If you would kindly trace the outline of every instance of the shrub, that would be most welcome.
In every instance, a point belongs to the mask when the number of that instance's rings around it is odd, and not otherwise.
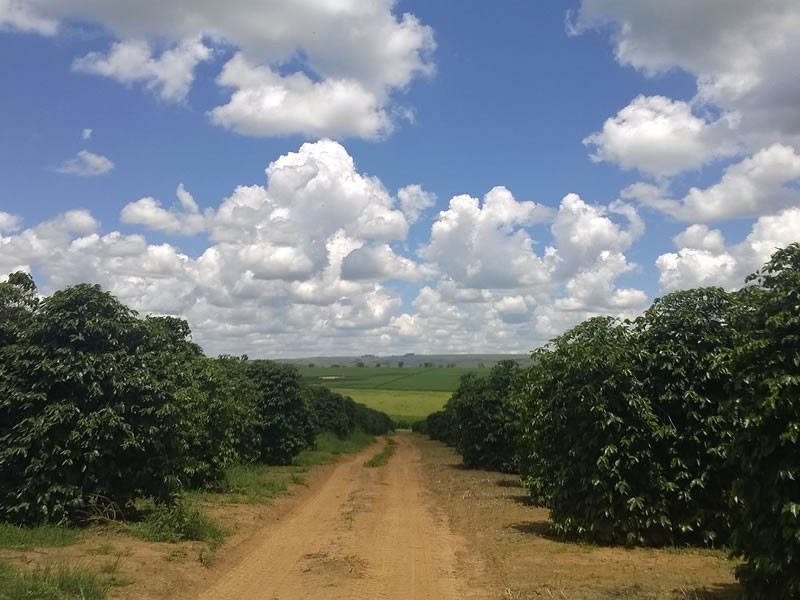
[[[428,427],[428,423],[427,419],[428,418],[416,421],[411,424],[411,428],[412,432],[416,433],[427,434],[429,433]]]
[[[378,411],[367,407],[365,405],[353,402],[352,399],[348,398],[353,404],[355,426],[368,434],[373,435],[383,435],[395,430],[394,423],[390,417],[384,413]]]
[[[208,517],[198,508],[183,501],[179,501],[170,506],[156,506],[148,513],[143,521],[128,525],[127,530],[134,535],[148,541],[176,543],[184,540],[209,542],[213,547],[221,544],[225,537],[225,533],[220,526]]]
[[[800,349],[800,243],[776,252],[762,270],[749,278],[757,286],[741,293],[742,307],[737,321],[739,336],[727,363],[731,381],[730,391],[734,402],[731,408],[741,415],[742,423],[733,445],[732,458],[739,474],[734,486],[737,512],[732,539],[733,551],[745,561],[737,570],[737,576],[743,585],[746,599],[800,598]]]
[[[314,443],[316,431],[312,410],[304,392],[301,376],[295,367],[270,361],[256,361],[248,363],[247,374],[257,388],[256,408],[258,416],[258,425],[257,430],[260,436],[260,460],[266,464],[288,465],[301,450],[311,447]]]
[[[554,532],[560,536],[607,544],[659,544],[667,541],[670,523],[663,495],[664,481],[652,441],[661,438],[659,423],[633,370],[638,354],[630,329],[611,318],[595,317],[584,322],[534,353],[534,362],[525,373],[521,394],[523,413],[520,464],[521,474],[534,499],[550,508]]]
[[[448,401],[443,410],[432,413],[427,417],[426,422],[428,433],[431,439],[442,442],[450,446],[455,446],[459,437],[458,425],[455,416],[452,402]]]
[[[0,347],[2,368],[0,372],[0,519],[25,524],[73,522],[86,516],[94,504],[113,503],[123,508],[136,498],[149,495],[166,502],[179,487],[179,413],[168,374],[177,364],[173,355],[153,344],[149,327],[130,310],[97,286],[81,284],[55,293],[32,310],[29,324],[13,343]]]
[[[458,424],[458,434],[455,445],[458,452],[462,455],[465,466],[508,472],[516,472],[518,468],[516,449],[519,432],[519,414],[511,397],[520,371],[518,363],[507,360],[499,362],[485,378],[470,372],[463,376],[451,400],[454,418]]]
[[[310,386],[307,390],[308,397],[316,420],[316,424],[319,431],[328,431],[343,439],[349,436],[355,428],[355,406],[351,400],[323,386]]]
[[[663,493],[670,520],[668,540],[672,543],[695,543],[712,544],[727,543],[731,528],[730,493],[734,472],[728,461],[729,448],[737,426],[736,414],[728,405],[726,391],[727,377],[717,367],[721,356],[733,343],[735,332],[731,324],[734,303],[731,295],[719,288],[703,288],[673,293],[657,300],[636,323],[635,333],[640,350],[640,366],[638,373],[662,430],[657,442],[658,459],[666,483]]]

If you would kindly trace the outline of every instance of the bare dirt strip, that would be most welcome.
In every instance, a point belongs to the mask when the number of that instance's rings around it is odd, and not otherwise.
[[[466,555],[465,541],[450,530],[446,518],[430,504],[430,496],[424,493],[420,448],[410,434],[396,435],[397,449],[386,466],[367,469],[362,463],[377,451],[375,447],[344,460],[336,466],[324,483],[297,503],[279,521],[268,524],[255,534],[235,565],[225,560],[225,571],[212,574],[210,586],[189,596],[206,600],[285,600],[314,598],[337,599],[441,599],[484,598],[486,594],[466,581],[481,567]]]

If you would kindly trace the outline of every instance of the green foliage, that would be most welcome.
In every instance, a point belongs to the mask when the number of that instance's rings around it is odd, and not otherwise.
[[[230,358],[211,360],[199,353],[187,356],[182,369],[177,373],[181,416],[182,468],[185,482],[190,488],[213,487],[224,479],[226,468],[232,465],[257,460],[260,441],[258,433],[258,415],[256,409],[257,391],[238,359]]]
[[[472,373],[462,376],[461,382],[452,398],[452,408],[459,432],[455,445],[458,452],[462,455],[464,464],[471,468],[481,468],[506,472],[516,472],[518,468],[516,454],[520,420],[516,406],[512,399],[520,369],[515,361],[506,360],[499,363],[484,377]]]
[[[323,386],[308,386],[307,392],[310,403],[315,416],[318,430],[331,432],[343,439],[348,437],[353,431],[355,427],[355,403],[350,399]]]
[[[302,450],[313,445],[316,431],[312,410],[304,392],[301,377],[295,367],[270,361],[255,361],[248,363],[247,374],[257,389],[256,408],[259,422],[257,431],[261,438],[260,449],[260,460],[268,464],[287,465]]]
[[[448,402],[443,410],[432,413],[426,418],[426,423],[427,431],[431,439],[443,442],[449,446],[455,446],[458,441],[460,435],[453,407],[452,402]]]
[[[427,417],[426,419],[423,419],[415,421],[411,424],[411,429],[413,433],[429,434]]]
[[[0,284],[0,349],[16,342],[23,334],[30,322],[33,313],[39,301],[36,295],[36,286],[30,275],[23,272],[16,272],[9,275],[7,281]]]
[[[361,404],[354,403],[354,420],[355,426],[364,432],[371,435],[384,435],[394,430],[394,421],[386,414],[367,407]]]
[[[663,494],[665,479],[657,459],[656,444],[662,435],[659,422],[634,371],[638,353],[630,328],[611,318],[597,317],[588,320],[556,339],[547,347],[535,352],[533,365],[526,371],[522,389],[523,410],[521,474],[534,499],[550,507],[554,533],[564,537],[608,544],[662,544],[669,541],[669,515]]]
[[[222,543],[226,535],[223,529],[206,515],[198,508],[184,501],[179,501],[170,506],[155,506],[147,514],[144,520],[126,526],[127,531],[133,535],[149,541],[174,543],[186,540],[209,542],[214,547]]]
[[[96,286],[82,284],[53,294],[33,308],[28,324],[12,343],[0,347],[3,367],[0,371],[0,520],[31,524],[73,522],[92,514],[95,505],[112,503],[122,509],[137,497],[150,496],[167,501],[178,487],[179,417],[173,389],[166,375],[177,365],[173,357],[152,341],[149,327],[125,306]]]
[[[722,354],[733,345],[735,332],[731,322],[734,311],[734,299],[721,288],[701,288],[673,293],[657,300],[636,323],[636,342],[641,350],[638,374],[660,425],[656,459],[661,466],[665,484],[662,494],[669,516],[669,525],[665,524],[665,535],[673,544],[702,543],[708,545],[726,543],[731,529],[730,490],[734,474],[728,459],[729,450],[737,425],[735,414],[728,408],[725,388],[728,378],[716,367]]]
[[[745,597],[754,600],[800,597],[800,244],[795,243],[784,249],[778,250],[760,272],[750,277],[756,286],[740,294],[741,305],[737,321],[739,336],[726,364],[731,382],[732,409],[740,415],[743,423],[734,441],[732,456],[738,475],[733,488],[738,510],[732,541],[733,551],[745,561],[736,572],[744,587]]]

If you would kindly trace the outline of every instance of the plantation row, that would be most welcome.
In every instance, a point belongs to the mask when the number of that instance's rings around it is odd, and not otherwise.
[[[413,427],[455,447],[467,466],[518,472],[534,501],[550,509],[553,533],[563,538],[606,544],[643,545],[701,544],[728,547],[743,561],[736,574],[748,599],[800,599],[800,244],[777,251],[759,273],[748,278],[749,285],[734,294],[715,287],[676,292],[657,300],[641,317],[629,322],[603,316],[587,320],[533,353],[532,366],[522,369],[512,362],[499,363],[486,378],[467,374],[444,409]]]
[[[324,388],[306,386],[295,367],[228,356],[210,360],[192,340],[187,322],[173,317],[140,317],[98,286],[80,284],[39,300],[33,280],[26,273],[14,273],[0,287],[0,522],[27,524],[53,523],[74,524],[96,516],[130,512],[138,499],[149,498],[160,504],[173,504],[185,489],[217,489],[224,485],[225,469],[239,463],[289,464],[300,451],[313,446],[318,433],[329,430],[344,439],[357,429],[376,436],[394,428],[389,417]]]

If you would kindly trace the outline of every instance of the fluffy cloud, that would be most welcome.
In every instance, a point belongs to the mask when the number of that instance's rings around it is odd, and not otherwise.
[[[212,122],[248,135],[286,135],[297,131],[314,138],[323,135],[338,137],[353,135],[368,138],[378,137],[391,131],[391,122],[380,100],[357,80],[347,79],[328,79],[316,83],[303,72],[284,77],[269,67],[257,67],[247,63],[241,54],[237,54],[225,66],[217,81],[220,85],[236,89],[228,104],[214,108],[210,113]]]
[[[93,129],[89,128],[84,128],[81,133],[81,136],[82,140],[87,141],[92,137],[93,133]]]
[[[211,51],[198,37],[184,41],[174,48],[165,51],[155,58],[149,45],[145,40],[133,40],[116,43],[106,54],[94,52],[74,61],[72,68],[76,71],[108,77],[128,85],[141,82],[149,89],[155,90],[164,101],[179,101],[185,98],[193,82],[195,68],[201,62],[207,61],[211,56]]]
[[[120,217],[122,221],[129,224],[140,225],[153,230],[176,234],[191,235],[199,233],[205,230],[207,226],[207,220],[211,218],[212,211],[202,215],[192,195],[180,184],[176,192],[180,208],[171,210],[164,209],[158,201],[150,197],[146,197],[125,206],[122,211]]]
[[[403,187],[397,193],[401,209],[410,223],[415,223],[425,211],[435,205],[436,199],[436,195],[426,191],[420,186],[415,184]]]
[[[20,225],[20,221],[18,217],[9,213],[4,212],[0,210],[0,233],[8,233],[16,231]]]
[[[403,339],[412,340],[423,350],[463,351],[484,347],[527,351],[589,316],[599,314],[636,315],[647,303],[647,295],[640,289],[617,287],[616,279],[637,269],[623,254],[644,231],[643,223],[633,207],[619,203],[606,207],[590,205],[574,194],[566,195],[556,212],[531,202],[517,202],[506,188],[494,188],[482,201],[468,196],[456,196],[432,226],[430,242],[420,253],[440,274],[436,286],[424,286],[413,303],[416,313],[404,313],[392,320],[389,331]],[[552,242],[538,251],[534,236],[543,238],[549,234]],[[624,222],[618,223],[615,216],[621,216]]]
[[[0,0],[0,30],[7,28],[19,31],[36,33],[49,36],[54,35],[58,28],[58,24],[55,20],[39,16],[31,11],[25,0]]]
[[[700,168],[714,158],[734,155],[737,147],[731,140],[731,117],[721,118],[712,123],[693,114],[691,105],[685,102],[675,101],[662,96],[639,96],[615,116],[606,121],[602,130],[586,138],[584,144],[595,148],[591,158],[597,162],[613,162],[625,169],[634,169],[656,176],[670,176],[688,169]]]
[[[208,244],[192,256],[169,243],[152,244],[143,234],[102,233],[97,222],[87,211],[72,211],[20,232],[16,218],[0,212],[0,274],[23,268],[35,272],[45,292],[80,281],[97,282],[142,313],[175,314],[188,318],[197,340],[211,353],[246,353],[255,356],[376,351],[460,351],[479,350],[526,351],[590,315],[611,312],[629,317],[641,308],[645,293],[617,285],[617,279],[637,269],[624,254],[643,229],[635,211],[629,205],[595,206],[569,194],[556,211],[533,202],[516,200],[507,188],[494,188],[482,200],[457,195],[431,225],[429,242],[417,251],[401,251],[408,243],[409,225],[433,200],[420,186],[406,186],[393,197],[378,179],[360,172],[346,150],[336,142],[324,139],[278,158],[266,168],[264,185],[239,186],[215,208],[202,211],[187,190],[179,185],[176,206],[166,207],[153,198],[143,198],[124,207],[121,217],[126,223],[167,234],[196,234],[195,245],[207,236]],[[414,299],[407,282],[421,284]]]
[[[730,0],[699,3],[683,0],[665,3],[654,0],[583,0],[574,25],[576,31],[608,24],[612,29],[617,59],[621,64],[630,65],[651,74],[678,67],[694,75],[698,82],[697,103],[718,107],[724,112],[738,115],[741,134],[755,147],[776,142],[797,143],[800,138],[800,116],[795,109],[800,102],[800,82],[796,76],[796,58],[800,53],[800,5],[794,0],[767,0],[760,2],[745,0]]]
[[[529,201],[517,202],[506,188],[498,187],[490,191],[482,202],[476,198],[464,195],[453,197],[447,210],[441,212],[432,227],[430,243],[422,251],[422,256],[437,267],[442,273],[465,287],[480,288],[509,288],[546,281],[548,277],[547,270],[541,258],[534,252],[534,241],[525,229],[549,220],[551,211],[546,207]]]
[[[368,245],[354,250],[346,256],[342,263],[341,275],[343,279],[352,281],[365,280],[397,279],[409,281],[417,281],[433,275],[434,271],[416,263],[412,260],[396,254],[388,244]]]
[[[74,158],[66,160],[56,169],[57,173],[80,176],[97,176],[106,174],[114,168],[114,164],[109,158],[84,150],[80,150]]]
[[[622,252],[628,249],[644,232],[644,224],[633,207],[619,202],[614,203],[607,208],[588,204],[575,194],[569,194],[563,199],[552,227],[555,248],[549,248],[549,262],[561,272],[569,275],[576,272],[581,266],[593,264],[604,251]],[[624,216],[628,222],[628,227],[623,227],[611,218],[610,213]]]
[[[16,0],[0,0],[0,22],[10,27],[54,34],[57,23],[68,18],[95,22],[111,30],[120,40],[106,52],[94,52],[73,63],[76,70],[107,76],[127,84],[139,82],[157,91],[164,100],[183,100],[191,86],[198,63],[211,59],[210,47],[239,50],[223,68],[218,80],[221,86],[234,89],[229,102],[210,111],[212,121],[236,131],[254,135],[281,135],[298,132],[308,135],[378,137],[392,131],[392,115],[402,111],[394,104],[393,95],[404,90],[416,77],[431,75],[435,69],[430,58],[435,46],[432,30],[410,14],[394,15],[394,0],[362,2],[356,0],[295,2],[235,0],[226,3],[173,0],[126,3],[91,0],[30,0],[24,6]],[[167,49],[157,56],[152,46],[156,42]]]
[[[643,204],[657,209],[675,218],[686,221],[707,222],[739,217],[747,217],[772,214],[777,210],[800,204],[800,156],[792,147],[777,144],[761,150],[752,156],[726,168],[720,181],[706,189],[692,188],[682,200],[670,199],[666,189],[646,184],[635,184],[623,191],[623,196],[630,199],[636,199]]]
[[[709,229],[702,225],[692,225],[674,239],[678,252],[662,254],[655,263],[660,272],[660,284],[663,292],[693,287],[714,285],[730,288],[737,288],[743,285],[745,277],[762,266],[777,249],[797,241],[800,230],[800,208],[794,207],[782,211],[774,215],[762,217],[756,221],[747,237],[740,244],[727,245],[721,231]]]

